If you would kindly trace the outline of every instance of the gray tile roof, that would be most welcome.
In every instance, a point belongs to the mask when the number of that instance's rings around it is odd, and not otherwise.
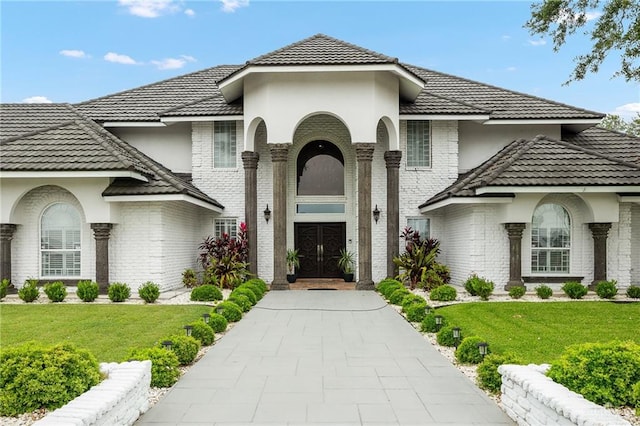
[[[116,178],[110,186],[104,191],[105,195],[187,194],[219,208],[223,206],[191,184],[189,180],[175,174],[149,157],[107,131],[69,105],[63,104],[1,104],[0,126],[3,136],[0,140],[0,171],[13,171],[51,172],[60,171],[135,171],[145,176],[148,182],[130,178]]]
[[[563,135],[563,140],[585,148],[605,153],[609,156],[620,160],[634,163],[640,165],[640,138],[609,130],[597,127],[593,127],[576,134],[570,134],[568,133]]]
[[[427,92],[423,90],[418,97],[415,102],[401,102],[399,108],[400,114],[410,114],[457,115],[489,115],[490,111],[478,107],[464,102],[458,101],[438,95]]]
[[[239,115],[243,115],[243,106],[242,99],[229,103],[219,94],[217,94],[207,98],[199,100],[164,111],[159,114],[162,117],[177,117],[200,116],[206,116]]]
[[[565,141],[554,140],[543,136],[538,136],[530,140],[521,139],[514,141],[486,162],[473,170],[461,176],[454,184],[425,202],[419,207],[424,207],[452,197],[477,196],[477,189],[488,187],[572,186],[619,186],[640,185],[640,165],[611,156],[606,150],[597,150]],[[590,140],[588,133],[580,136],[584,140]],[[637,152],[639,138],[634,146]],[[607,148],[604,143],[601,148]]]

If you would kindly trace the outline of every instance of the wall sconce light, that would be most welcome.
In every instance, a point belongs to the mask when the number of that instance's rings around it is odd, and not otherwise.
[[[268,223],[271,217],[271,212],[267,204],[266,208],[263,213],[264,213],[264,217],[267,223]]]
[[[377,203],[373,212],[373,217],[376,223],[377,223],[380,217],[380,213],[381,213],[379,209],[378,208]]]

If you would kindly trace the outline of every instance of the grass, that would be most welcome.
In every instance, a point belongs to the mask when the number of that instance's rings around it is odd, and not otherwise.
[[[201,317],[203,313],[209,312],[212,308],[202,305],[104,305],[74,304],[64,305],[51,304],[47,305],[0,305],[0,347],[18,344],[33,340],[46,344],[52,344],[64,342],[71,342],[82,348],[90,350],[97,358],[99,362],[120,362],[124,360],[130,347],[150,347],[165,336],[184,333],[183,326]]]
[[[440,308],[437,312],[446,319],[448,324],[460,327],[464,336],[477,335],[486,340],[494,353],[512,352],[518,355],[527,363],[549,363],[558,358],[565,348],[570,345],[588,342],[607,342],[613,340],[629,340],[640,344],[640,334],[637,327],[640,322],[640,303],[620,304],[598,301],[596,302],[564,302],[542,303],[512,302],[507,303],[491,302],[461,304]]]

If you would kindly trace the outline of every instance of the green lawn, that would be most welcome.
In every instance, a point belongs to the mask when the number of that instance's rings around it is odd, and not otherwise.
[[[184,325],[197,319],[205,312],[209,312],[212,308],[201,305],[121,305],[111,304],[105,305],[75,304],[20,305],[2,304],[0,308],[0,345],[4,347],[32,340],[47,344],[71,342],[82,348],[90,350],[100,362],[123,361],[130,347],[149,347],[162,338],[171,334],[182,334]]]
[[[640,344],[640,303],[622,304],[599,302],[553,302],[549,303],[505,302],[483,302],[454,305],[437,309],[437,313],[445,317],[447,324],[460,327],[464,336],[478,335],[488,342],[492,351],[496,353],[512,352],[520,356],[528,363],[548,363],[557,358],[568,345],[587,342],[605,342],[613,340],[631,340]]]

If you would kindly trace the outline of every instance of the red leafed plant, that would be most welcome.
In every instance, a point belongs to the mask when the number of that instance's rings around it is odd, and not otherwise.
[[[207,237],[199,247],[200,250],[199,259],[202,266],[205,270],[205,275],[209,274],[215,276],[220,287],[233,288],[243,282],[248,276],[247,264],[249,249],[247,238],[247,229],[246,225],[243,221],[239,227],[236,238],[231,238],[226,232],[220,237],[215,237],[211,236]]]

